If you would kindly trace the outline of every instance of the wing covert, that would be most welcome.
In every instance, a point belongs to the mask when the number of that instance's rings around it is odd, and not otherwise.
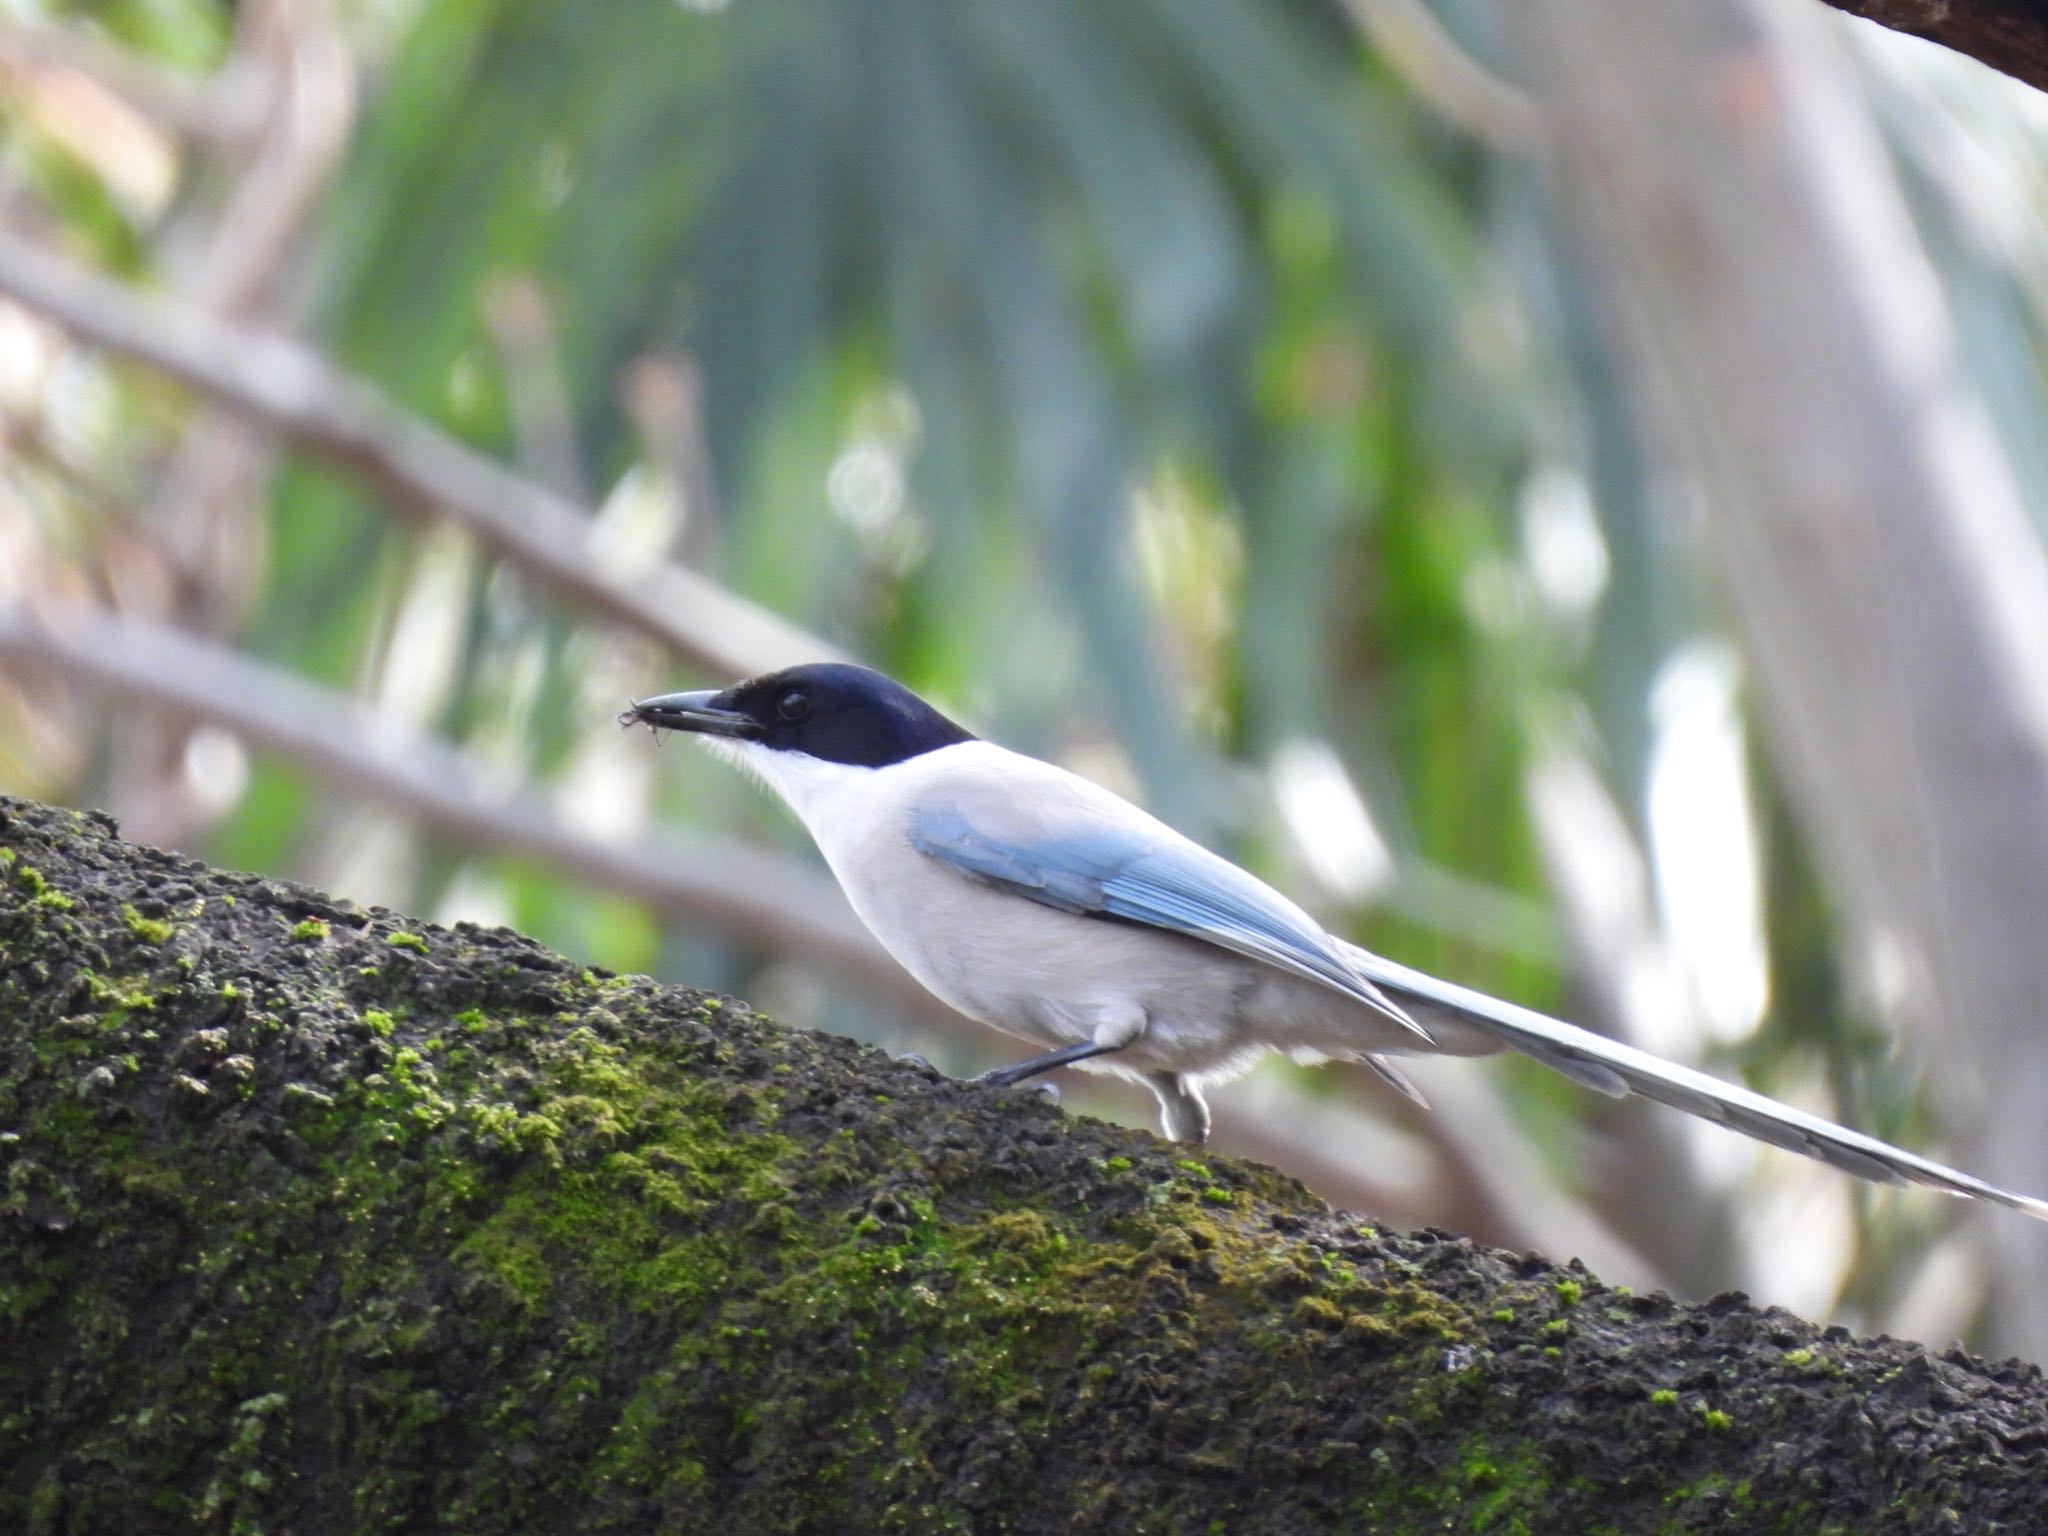
[[[1190,841],[1153,835],[1147,827],[1113,824],[1030,840],[997,835],[952,804],[922,807],[912,816],[911,841],[919,851],[968,876],[1062,911],[1138,924],[1199,939],[1345,993],[1390,1016],[1426,1040],[1428,1035],[1350,964],[1314,921],[1254,877]]]

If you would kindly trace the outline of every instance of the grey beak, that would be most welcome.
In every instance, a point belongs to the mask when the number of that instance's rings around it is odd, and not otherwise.
[[[719,696],[715,689],[674,693],[637,701],[619,716],[620,723],[627,725],[643,723],[652,727],[727,737],[750,738],[759,735],[759,726],[752,718],[741,712],[716,707],[713,701]]]

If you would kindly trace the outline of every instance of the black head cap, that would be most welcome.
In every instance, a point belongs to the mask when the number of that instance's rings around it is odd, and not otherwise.
[[[650,725],[728,736],[851,766],[883,767],[974,737],[896,681],[876,671],[846,663],[804,664],[750,680],[712,694],[670,695],[640,702],[627,715]]]

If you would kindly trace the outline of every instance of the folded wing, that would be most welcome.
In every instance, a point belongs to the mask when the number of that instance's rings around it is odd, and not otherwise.
[[[971,878],[1065,912],[1146,926],[1201,940],[1339,991],[1401,1023],[1426,1048],[1428,1034],[1353,966],[1335,940],[1277,892],[1218,856],[1148,821],[1091,820],[1083,827],[1026,835],[986,814],[976,816],[954,801],[921,806],[912,817],[911,841],[918,850]]]

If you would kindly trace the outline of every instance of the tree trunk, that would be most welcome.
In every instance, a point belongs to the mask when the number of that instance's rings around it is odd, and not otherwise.
[[[1892,982],[1889,1010],[1940,1054],[1935,1087],[1975,1171],[2014,1189],[2041,1183],[2048,1079],[2042,1008],[2048,978],[2048,562],[1988,415],[1960,368],[1947,306],[1878,138],[1820,13],[1793,0],[1699,0],[1649,7],[1632,0],[1535,0],[1519,13],[1548,106],[1561,185],[1580,215],[1647,418],[1701,491],[1699,528],[1771,729],[1766,740],[1860,936]],[[2048,1352],[2048,1234],[1999,1229],[1999,1338],[2032,1355]]]
[[[120,842],[105,819],[0,800],[0,1528],[37,1532],[266,1531],[1330,1531],[2033,1531],[2048,1500],[2048,1392],[2037,1369],[1823,1330],[1730,1296],[1696,1307],[1606,1289],[1585,1272],[1427,1232],[1401,1237],[1325,1209],[1285,1176],[1059,1113],[1040,1097],[946,1082],[846,1041],[778,1027],[727,999],[582,969],[505,930],[439,929]]]

